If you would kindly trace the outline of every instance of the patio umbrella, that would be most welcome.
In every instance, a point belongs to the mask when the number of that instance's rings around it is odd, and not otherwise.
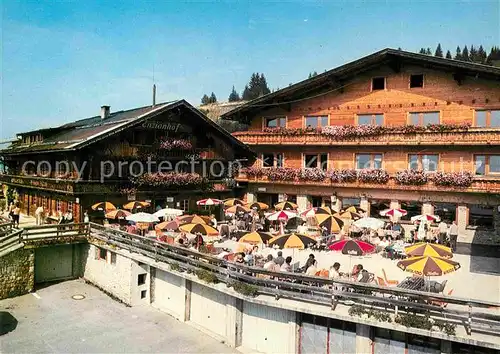
[[[439,257],[446,258],[452,258],[453,254],[451,248],[445,246],[440,244],[434,244],[422,242],[417,244],[406,247],[405,250],[406,255],[410,257],[427,256]]]
[[[202,206],[211,206],[218,205],[223,203],[223,201],[218,199],[212,198],[208,198],[206,199],[198,200],[196,203],[197,205]]]
[[[350,255],[361,256],[375,251],[375,245],[368,242],[357,240],[342,240],[332,243],[328,248],[331,250],[336,251],[340,251],[344,254]]]
[[[267,217],[270,221],[283,220],[285,221],[291,218],[296,217],[297,217],[297,214],[295,212],[284,210],[280,211],[279,211],[269,214]]]
[[[267,243],[271,247],[277,244],[281,248],[296,248],[303,249],[310,245],[314,245],[317,242],[315,238],[309,236],[292,233],[293,234],[288,234],[274,237]]]
[[[131,213],[127,211],[119,209],[115,209],[115,210],[107,212],[105,215],[106,218],[111,219],[124,219],[128,216],[132,214]]]
[[[418,221],[429,221],[431,222],[439,220],[439,216],[427,214],[421,214],[423,215],[418,215],[411,217],[411,221],[413,222]]]
[[[241,242],[253,244],[267,244],[270,239],[274,238],[269,234],[264,232],[260,232],[254,231],[256,232],[252,232],[244,234],[238,241]]]
[[[178,222],[174,220],[175,221],[168,221],[162,222],[156,225],[155,224],[155,229],[160,230],[166,230],[179,231],[179,224]]]
[[[123,205],[123,208],[128,210],[139,209],[147,207],[151,204],[150,203],[141,201],[133,201]]]
[[[265,210],[269,208],[269,207],[267,204],[259,202],[252,202],[254,203],[249,203],[245,205],[246,207],[251,209],[255,209],[259,211],[261,210]]]
[[[424,276],[440,276],[457,270],[461,267],[459,263],[451,260],[439,257],[425,256],[421,256],[417,257],[412,257],[398,262],[397,265],[400,269],[419,275]]]
[[[338,216],[327,214],[318,214],[317,213],[316,218],[320,227],[326,227],[329,232],[331,233],[336,232],[340,232],[344,224],[344,221],[337,217]]]
[[[186,232],[193,234],[199,233],[203,235],[211,236],[215,236],[219,234],[219,233],[216,229],[209,225],[202,223],[188,223],[190,224],[185,224],[180,226],[179,229]]]
[[[335,214],[333,214],[340,218],[345,219],[353,220],[357,220],[361,218],[361,215],[351,210],[345,210]]]
[[[237,205],[244,205],[245,203],[244,201],[236,198],[229,198],[224,200],[224,206],[229,207],[231,207]]]
[[[307,209],[301,213],[300,212],[300,216],[307,218],[316,216],[317,210],[319,208],[314,207],[312,208]]]
[[[330,207],[326,206],[324,207],[320,207],[316,208],[316,214],[324,214],[333,215],[335,213]]]
[[[407,211],[403,209],[395,208],[391,208],[393,209],[387,209],[380,212],[380,215],[383,216],[387,216],[399,218],[403,216],[407,215]]]
[[[126,217],[126,220],[133,221],[137,223],[147,223],[158,222],[159,218],[155,215],[143,212],[138,212],[140,213],[132,214]]]
[[[237,214],[248,213],[252,211],[252,210],[243,206],[239,205],[236,205],[226,209],[225,213],[233,214]]]
[[[287,201],[283,201],[285,202],[281,202],[275,205],[276,210],[294,210],[298,208],[297,204]]]
[[[180,224],[197,223],[205,223],[205,224],[209,222],[209,220],[207,217],[203,216],[199,216],[195,214],[193,215],[187,215],[179,217],[176,219],[178,220]]]
[[[115,210],[116,208],[112,203],[108,202],[99,202],[95,204],[90,207],[94,210],[108,211],[111,210]]]
[[[343,209],[342,211],[346,212],[350,212],[358,214],[361,214],[366,213],[366,210],[365,210],[360,207],[358,207],[353,205]]]
[[[366,228],[374,230],[378,230],[384,226],[384,222],[382,220],[371,217],[367,217],[354,221],[353,225],[360,228]]]
[[[157,211],[152,215],[154,215],[158,217],[175,216],[179,216],[183,215],[183,210],[172,208],[165,208]]]

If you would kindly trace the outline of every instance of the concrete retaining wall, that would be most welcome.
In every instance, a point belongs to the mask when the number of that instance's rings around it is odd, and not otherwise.
[[[22,295],[31,292],[34,287],[34,262],[35,258],[34,254],[34,250],[21,248],[6,255],[0,258],[0,299]]]

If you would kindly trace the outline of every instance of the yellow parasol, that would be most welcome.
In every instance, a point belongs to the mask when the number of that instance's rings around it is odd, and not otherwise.
[[[193,215],[187,215],[179,217],[176,219],[178,220],[180,224],[197,223],[203,223],[205,224],[210,221],[209,220],[208,217],[200,216],[199,216],[195,214]]]
[[[427,256],[447,258],[452,258],[453,254],[451,248],[438,244],[434,244],[422,242],[417,244],[412,245],[405,248],[405,252],[407,256],[411,257],[420,256]]]
[[[112,203],[108,202],[100,202],[95,204],[90,207],[94,210],[105,210],[103,211],[115,210],[116,208]]]
[[[335,215],[325,214],[318,214],[317,213],[316,218],[320,227],[326,227],[329,232],[340,232],[344,224],[344,220],[343,222],[339,217]]]
[[[266,244],[273,238],[270,234],[263,232],[259,232],[255,231],[255,232],[248,233],[242,236],[238,241],[240,242],[254,244]]]
[[[131,213],[127,211],[119,209],[115,209],[115,210],[107,212],[105,215],[106,218],[111,219],[124,219],[128,216],[132,214]]]
[[[225,213],[235,214],[246,213],[250,213],[252,210],[244,206],[238,205],[236,205],[226,209]]]
[[[190,224],[185,224],[180,226],[179,229],[186,232],[193,234],[199,233],[203,235],[211,236],[215,236],[219,234],[219,232],[214,228],[213,227],[203,223],[188,223]]]
[[[261,202],[252,202],[254,203],[249,203],[244,206],[250,209],[255,209],[259,211],[262,210],[267,210],[269,207],[270,206],[266,204]]]
[[[231,198],[224,200],[224,206],[229,207],[231,207],[237,205],[244,205],[245,203],[244,201],[236,198]]]
[[[398,262],[397,265],[400,269],[422,276],[440,276],[457,270],[461,267],[459,263],[451,260],[439,257],[425,256],[420,256],[418,257],[412,257]]]
[[[267,243],[271,247],[275,245],[279,246],[279,248],[294,248],[303,249],[310,245],[316,244],[316,239],[310,236],[302,235],[293,233],[274,237]]]
[[[141,201],[132,201],[128,203],[124,205],[123,204],[123,208],[128,210],[139,209],[147,207],[151,204],[150,203]]]
[[[275,209],[278,210],[294,210],[298,208],[297,204],[288,201],[284,201],[275,205]]]

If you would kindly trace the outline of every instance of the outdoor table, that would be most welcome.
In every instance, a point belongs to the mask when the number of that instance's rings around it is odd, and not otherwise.
[[[423,278],[419,277],[408,277],[396,286],[399,288],[418,291],[422,291],[425,285],[424,280]]]

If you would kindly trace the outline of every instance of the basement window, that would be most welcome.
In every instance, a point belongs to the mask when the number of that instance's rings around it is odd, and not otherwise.
[[[97,255],[96,259],[101,260],[107,261],[106,260],[107,254],[107,250],[102,248],[97,248]]]
[[[141,299],[145,299],[147,295],[147,290],[143,290],[142,292],[141,290]]]
[[[376,78],[372,78],[372,91],[379,90],[384,90],[385,88],[385,77],[378,77]]]
[[[138,277],[138,285],[144,285],[146,282],[146,278],[147,274],[146,273],[144,274],[139,274]]]
[[[421,88],[423,87],[424,75],[422,74],[416,74],[414,75],[410,75],[410,88]]]

